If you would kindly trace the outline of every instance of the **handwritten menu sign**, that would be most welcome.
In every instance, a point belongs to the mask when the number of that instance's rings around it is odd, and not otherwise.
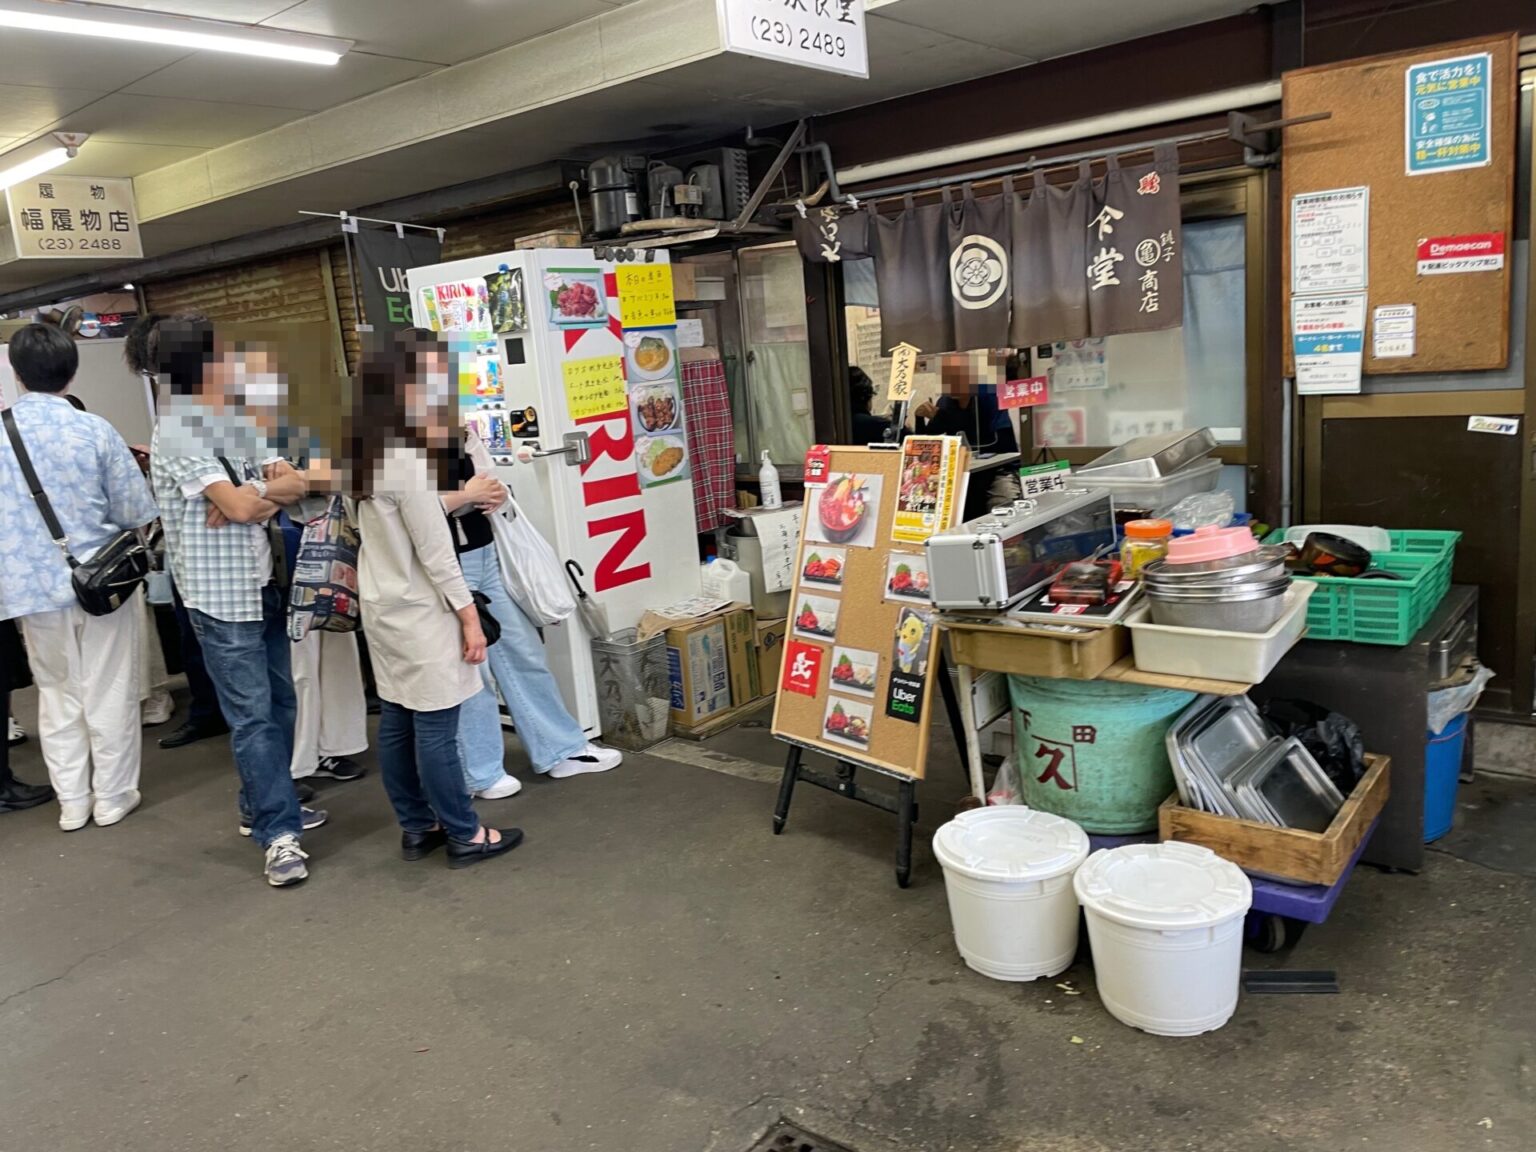
[[[800,525],[803,509],[796,507],[757,515],[753,520],[760,542],[762,555],[764,590],[768,593],[782,592],[790,587],[794,577],[794,567],[800,541]]]
[[[676,324],[672,271],[670,264],[625,264],[617,267],[616,276],[622,321],[625,328],[668,326]]]
[[[620,354],[576,360],[568,360],[563,363],[563,381],[570,418],[574,422],[624,411],[627,405],[627,397],[623,358]]]

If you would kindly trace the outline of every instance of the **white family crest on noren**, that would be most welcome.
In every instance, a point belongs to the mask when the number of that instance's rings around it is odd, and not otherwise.
[[[1001,245],[990,237],[978,234],[964,236],[953,250],[950,260],[951,289],[954,299],[964,308],[971,310],[984,309],[996,303],[1008,287],[1008,255]]]

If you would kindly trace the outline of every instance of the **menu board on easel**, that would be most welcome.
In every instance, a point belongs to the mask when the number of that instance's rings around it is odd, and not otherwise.
[[[774,735],[853,763],[908,777],[923,779],[939,664],[924,540],[952,526],[963,505],[968,451],[959,437],[910,437],[900,449],[841,447],[812,449],[807,459],[805,510],[772,729]]]

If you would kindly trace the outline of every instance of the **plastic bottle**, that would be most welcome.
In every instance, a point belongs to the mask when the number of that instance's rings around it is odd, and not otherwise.
[[[730,560],[714,558],[704,563],[701,574],[701,593],[706,597],[751,605],[752,601],[752,582],[750,572]]]
[[[769,450],[763,450],[761,454],[762,464],[759,473],[761,507],[768,509],[780,508],[783,504],[778,471],[771,462]]]

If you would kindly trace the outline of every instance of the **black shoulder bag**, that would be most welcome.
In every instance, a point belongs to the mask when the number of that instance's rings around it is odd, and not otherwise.
[[[72,555],[68,540],[42,487],[20,435],[12,410],[8,409],[1,414],[19,466],[47,529],[69,565],[74,593],[82,609],[91,616],[106,616],[116,611],[133,596],[144,583],[150,567],[150,558],[139,529],[126,530],[110,540],[89,560],[82,563]]]

